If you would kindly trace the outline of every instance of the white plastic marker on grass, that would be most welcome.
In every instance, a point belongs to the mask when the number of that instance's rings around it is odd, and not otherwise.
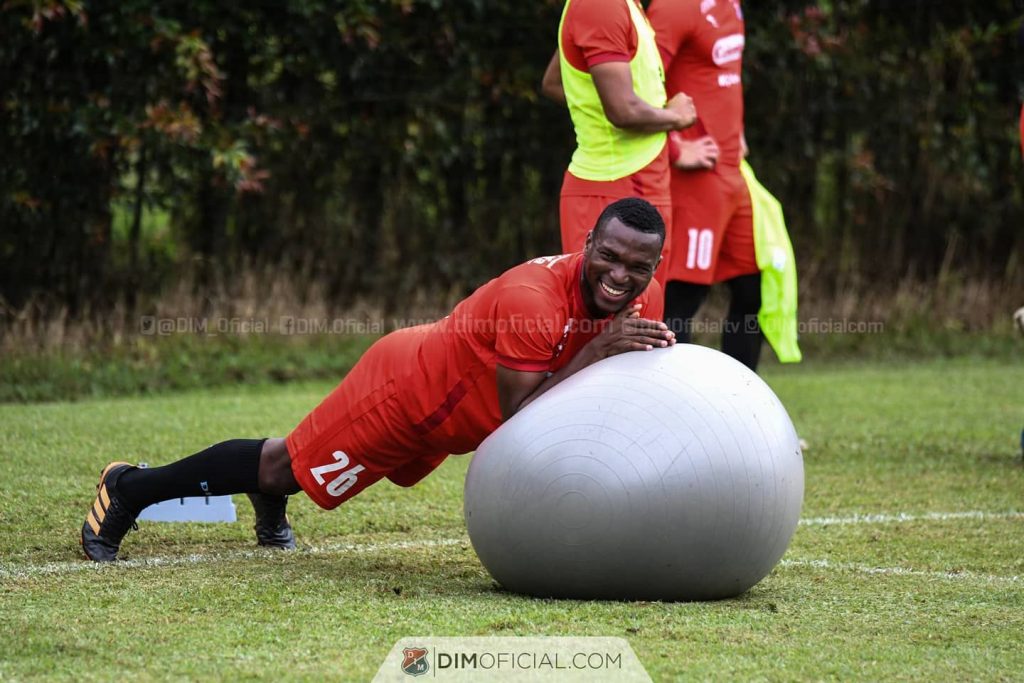
[[[138,521],[169,522],[201,522],[205,523],[224,522],[233,522],[237,520],[235,506],[230,495],[222,496],[190,497],[172,499],[148,506],[138,516]]]

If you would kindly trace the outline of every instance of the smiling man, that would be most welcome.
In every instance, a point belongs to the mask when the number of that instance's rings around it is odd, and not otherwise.
[[[599,360],[620,353],[670,346],[676,338],[663,322],[662,290],[654,278],[665,236],[664,223],[656,208],[642,199],[629,198],[608,205],[589,234],[583,252],[538,258],[513,268],[479,288],[441,321],[390,333],[372,346],[344,379],[286,438],[228,440],[161,468],[139,468],[123,462],[110,463],[102,472],[96,498],[83,526],[81,540],[86,556],[95,561],[115,561],[122,540],[142,508],[162,500],[199,495],[249,494],[256,510],[258,542],[264,546],[294,548],[294,536],[285,514],[287,496],[302,490],[323,509],[333,509],[384,477],[401,486],[413,486],[450,455],[472,451],[504,421],[563,379]]]

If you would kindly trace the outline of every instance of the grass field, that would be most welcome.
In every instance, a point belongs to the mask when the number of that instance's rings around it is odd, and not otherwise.
[[[0,680],[240,680],[369,680],[397,639],[408,636],[599,635],[626,637],[654,680],[1023,680],[1024,672],[1024,476],[1018,439],[1024,422],[1024,369],[1004,361],[976,359],[897,364],[840,363],[766,368],[766,374],[807,442],[804,518],[782,563],[766,579],[740,598],[707,604],[615,603],[535,600],[501,592],[479,564],[466,537],[461,508],[462,482],[469,458],[454,458],[413,490],[381,483],[337,511],[324,514],[300,495],[289,510],[303,549],[293,553],[256,552],[251,537],[252,512],[238,496],[239,524],[146,524],[128,536],[117,566],[95,566],[80,559],[77,537],[100,468],[113,457],[162,464],[224,438],[285,433],[331,386],[322,382],[61,403],[0,406]]]

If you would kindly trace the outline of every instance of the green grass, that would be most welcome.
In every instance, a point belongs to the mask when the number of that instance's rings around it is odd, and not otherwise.
[[[343,376],[376,337],[368,335],[329,335],[289,336],[270,334],[232,335],[210,336],[137,336],[119,345],[45,352],[17,351],[0,358],[0,402],[69,400],[92,397],[158,393],[215,386],[279,383],[305,379]]]
[[[36,350],[37,341],[23,340],[0,353],[0,402],[62,401],[109,396],[149,395],[173,391],[245,384],[275,384],[300,380],[341,378],[376,337],[368,334],[312,334],[308,335],[256,334],[180,334],[165,336],[127,333],[116,344],[108,340],[98,345],[73,344],[43,351]],[[1016,362],[1024,348],[1019,334],[1007,326],[981,333],[939,329],[922,324],[908,324],[874,334],[806,332],[799,342],[808,361],[862,361],[866,359],[885,363],[936,358],[965,357]],[[766,368],[776,364],[774,353],[766,345],[761,357]],[[698,341],[717,348],[717,335],[701,334]]]
[[[1018,441],[1024,421],[1024,372],[1018,362],[936,359],[913,364],[853,362],[766,368],[766,374],[807,441],[804,518],[784,559],[771,575],[740,598],[707,604],[623,603],[535,600],[497,589],[472,552],[461,517],[461,491],[468,458],[453,458],[419,486],[406,490],[382,482],[333,513],[324,513],[300,495],[289,509],[303,549],[292,554],[252,551],[250,508],[237,496],[240,522],[228,525],[146,524],[128,537],[122,554],[135,562],[99,567],[79,559],[77,536],[99,469],[112,457],[163,463],[227,437],[283,434],[331,388],[326,382],[228,388],[155,396],[0,406],[0,680],[246,680],[369,680],[397,639],[410,636],[600,635],[626,638],[654,680],[1020,680],[1024,665],[1024,474]],[[865,513],[891,517],[849,524]],[[929,513],[986,513],[930,518]]]

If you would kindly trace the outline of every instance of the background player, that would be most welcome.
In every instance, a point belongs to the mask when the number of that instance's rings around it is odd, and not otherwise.
[[[648,12],[666,70],[667,93],[687,92],[692,98],[700,117],[694,127],[673,136],[674,153],[671,187],[673,214],[669,251],[660,281],[666,282],[666,321],[682,342],[691,340],[692,320],[706,297],[712,283],[725,282],[730,290],[730,303],[722,339],[722,350],[754,370],[758,364],[762,337],[756,316],[761,305],[761,285],[754,247],[751,199],[738,165],[747,152],[743,131],[743,104],[741,69],[746,30],[739,0],[652,0]]]
[[[542,84],[542,92],[550,98],[568,105],[578,143],[562,184],[560,206],[562,248],[565,253],[579,251],[597,216],[609,202],[623,197],[642,197],[660,210],[667,227],[671,221],[668,160],[665,131],[686,128],[696,119],[690,97],[679,92],[666,104],[663,69],[652,30],[641,6],[634,0],[566,0],[558,32],[559,47],[549,63]]]
[[[398,485],[411,486],[435,469],[450,453],[468,453],[504,421],[560,381],[600,359],[623,352],[672,345],[675,337],[663,322],[662,291],[653,277],[664,242],[664,223],[656,209],[641,199],[626,199],[609,205],[598,219],[581,252],[536,259],[516,267],[479,288],[439,322],[393,332],[372,345],[343,381],[286,438],[226,441],[165,467],[141,469],[122,462],[111,463],[102,472],[96,499],[82,527],[82,546],[88,558],[99,562],[116,560],[121,541],[142,509],[161,500],[198,495],[255,494],[277,505],[257,507],[257,526],[292,534],[284,513],[286,496],[303,490],[321,507],[331,510],[385,476]]]

